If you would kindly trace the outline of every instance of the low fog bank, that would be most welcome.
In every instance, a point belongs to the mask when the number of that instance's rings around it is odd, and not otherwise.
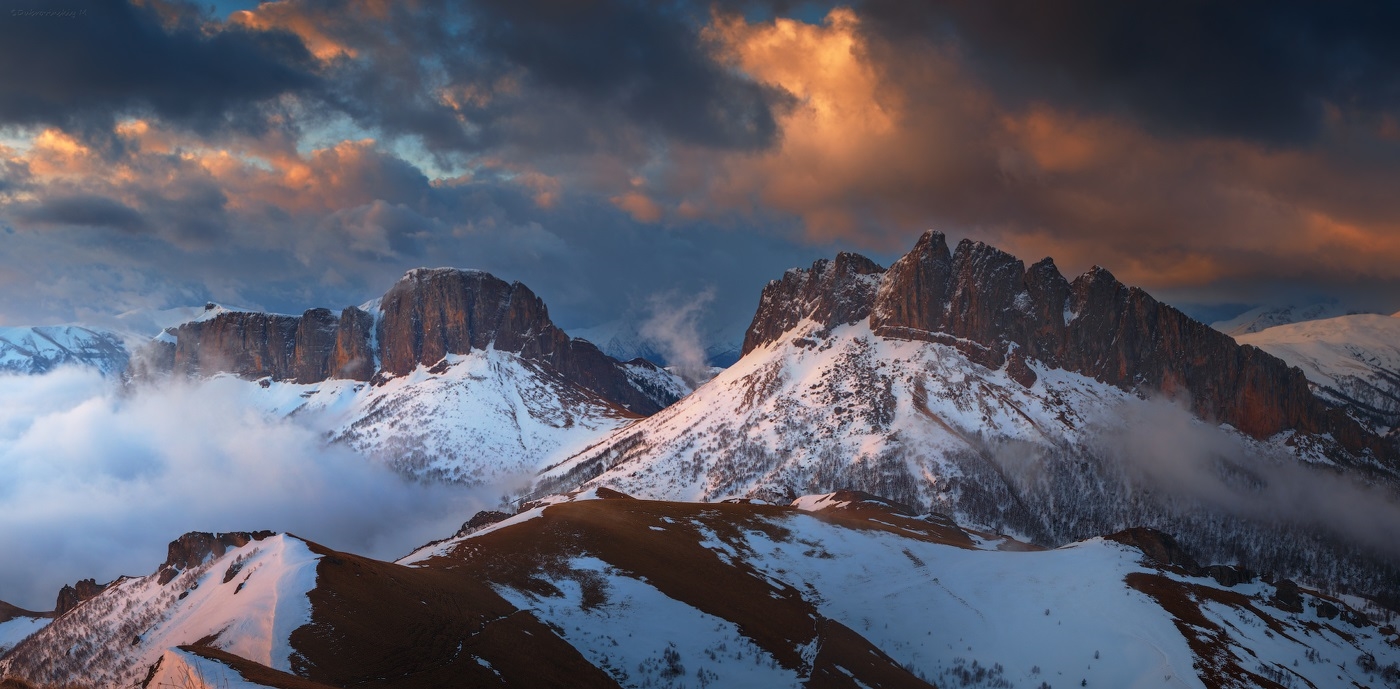
[[[1220,427],[1197,420],[1181,405],[1161,400],[1138,400],[1114,409],[1111,417],[1099,421],[1103,431],[1095,435],[1103,455],[1119,460],[1127,486],[1177,502],[1195,502],[1210,509],[1264,523],[1323,530],[1400,564],[1400,494],[1394,485],[1363,481],[1358,471],[1344,472],[1330,463],[1299,461],[1298,456],[1240,436]]]
[[[429,540],[450,536],[463,521],[502,494],[497,487],[472,490],[408,482],[387,468],[339,446],[326,446],[313,418],[290,420],[272,417],[241,400],[235,386],[185,383],[143,387],[127,393],[91,370],[68,368],[40,376],[0,376],[0,599],[28,609],[51,610],[59,587],[87,577],[106,582],[120,575],[145,575],[165,559],[167,543],[187,531],[287,531],[334,548],[390,560]]]

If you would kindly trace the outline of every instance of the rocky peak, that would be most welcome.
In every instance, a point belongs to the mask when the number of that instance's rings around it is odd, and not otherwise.
[[[85,579],[77,582],[73,585],[65,585],[58,594],[54,613],[55,617],[61,616],[84,602],[97,596],[111,584],[99,584],[93,579]]]
[[[377,331],[382,372],[393,375],[405,375],[420,365],[433,365],[449,354],[463,354],[488,348],[520,354],[521,358],[547,364],[570,381],[634,413],[648,415],[675,401],[674,395],[655,396],[656,392],[631,379],[627,368],[585,340],[572,339],[552,323],[543,300],[520,282],[509,283],[482,271],[446,269],[421,269],[409,272],[384,295]]]
[[[239,548],[251,542],[264,540],[273,536],[275,532],[267,531],[256,532],[234,532],[224,533],[188,532],[169,544],[167,560],[157,569],[160,584],[164,585],[186,570],[201,565],[208,559],[222,557],[228,550]]]
[[[809,318],[827,327],[864,320],[868,316],[883,268],[866,257],[841,251],[834,260],[820,259],[809,269],[790,269],[781,280],[770,282],[763,290],[758,311],[746,334],[742,352],[746,354],[755,348],[773,341],[803,320]]]
[[[1331,435],[1351,452],[1390,458],[1395,452],[1379,438],[1312,395],[1301,372],[1257,349],[1243,345],[1157,300],[1141,289],[1128,287],[1099,265],[1068,282],[1048,257],[1027,268],[1018,258],[984,243],[964,240],[951,252],[943,233],[928,232],[869,289],[866,280],[880,271],[870,260],[849,254],[833,263],[818,261],[810,270],[792,270],[766,287],[743,351],[777,340],[805,317],[829,327],[868,316],[872,331],[883,337],[932,341],[956,347],[974,361],[990,368],[1006,367],[1013,379],[1029,387],[1038,379],[1030,362],[1080,373],[1127,390],[1186,400],[1200,418],[1230,424],[1255,438],[1265,438],[1287,430]],[[836,270],[840,264],[857,269]]]
[[[419,268],[409,271],[379,300],[373,314],[352,305],[337,314],[326,308],[313,308],[298,316],[248,312],[224,312],[182,325],[146,346],[132,369],[133,377],[148,378],[171,372],[184,375],[231,373],[247,379],[267,378],[298,383],[314,383],[333,378],[367,381],[405,375],[422,366],[432,367],[449,355],[495,348],[549,366],[571,382],[632,413],[646,416],[677,400],[674,390],[655,385],[646,372],[620,364],[584,340],[573,340],[551,322],[545,302],[520,282],[508,283],[484,271]]]

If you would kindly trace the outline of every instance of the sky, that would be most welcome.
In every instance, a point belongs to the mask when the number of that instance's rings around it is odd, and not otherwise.
[[[16,0],[0,16],[0,325],[109,322],[117,313],[213,302],[285,312],[362,303],[381,294],[406,270],[423,265],[479,268],[530,285],[565,329],[646,317],[658,298],[703,294],[705,328],[743,329],[767,280],[840,250],[860,251],[887,265],[928,228],[991,243],[1031,262],[1049,254],[1071,276],[1097,264],[1194,314],[1230,315],[1248,305],[1336,299],[1354,308],[1400,311],[1400,42],[1400,4],[1268,1],[1142,3],[1084,0],[1032,5],[978,0],[815,2],[556,0],[293,0],[217,3]]]

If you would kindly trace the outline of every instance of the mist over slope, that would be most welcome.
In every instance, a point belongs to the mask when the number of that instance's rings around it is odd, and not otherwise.
[[[142,574],[161,557],[173,530],[227,531],[263,528],[288,531],[384,557],[396,555],[458,524],[461,517],[498,496],[495,486],[473,490],[407,481],[388,467],[371,461],[343,446],[327,443],[312,415],[290,419],[273,415],[247,401],[233,381],[180,381],[128,389],[90,369],[64,368],[43,376],[5,376],[0,382],[0,513],[0,591],[4,600],[34,610],[49,610],[60,585],[92,576],[104,582],[121,575]]]

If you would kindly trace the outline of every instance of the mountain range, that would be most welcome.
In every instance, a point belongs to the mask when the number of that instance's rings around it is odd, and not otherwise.
[[[0,674],[40,685],[153,686],[422,686],[444,681],[521,686],[1262,686],[1397,685],[1400,640],[1388,612],[1400,604],[1400,570],[1393,549],[1400,462],[1392,435],[1396,362],[1388,317],[1360,315],[1228,333],[1203,325],[1098,266],[1070,280],[1048,259],[1030,265],[990,245],[928,233],[888,268],[850,252],[787,273],[764,288],[737,362],[694,390],[680,377],[641,358],[621,361],[557,328],[530,289],[475,270],[417,269],[365,306],[280,315],[211,307],[130,353],[126,385],[230,385],[270,416],[315,420],[331,443],[342,443],[413,478],[472,486],[515,485],[498,511],[478,514],[456,534],[390,564],[336,551],[286,533],[186,534],[152,575],[66,587],[51,617],[0,606]]]

